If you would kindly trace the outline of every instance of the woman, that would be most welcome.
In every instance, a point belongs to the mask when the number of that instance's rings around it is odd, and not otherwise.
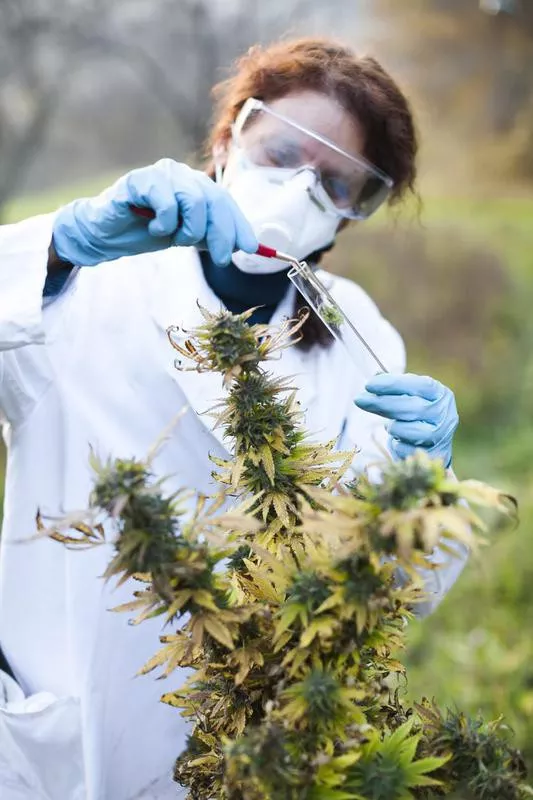
[[[111,554],[105,547],[79,555],[44,539],[20,546],[33,533],[36,510],[54,516],[85,507],[93,478],[88,465],[89,445],[102,457],[143,457],[185,404],[189,407],[153,463],[158,476],[170,475],[168,490],[184,485],[206,492],[213,491],[209,455],[224,456],[228,445],[203,413],[223,391],[218,376],[175,371],[164,331],[173,323],[189,329],[199,322],[198,303],[213,310],[224,305],[235,312],[260,304],[253,319],[276,323],[304,304],[288,282],[286,264],[254,255],[258,240],[316,264],[350,220],[364,220],[384,202],[395,203],[415,188],[417,142],[409,105],[397,86],[379,64],[331,41],[301,40],[253,50],[238,62],[235,75],[219,88],[220,101],[209,144],[211,160],[206,174],[167,159],[129,173],[97,198],[80,199],[52,214],[3,228],[0,234],[0,403],[7,425],[9,453],[2,550],[0,640],[19,683],[29,697],[45,690],[60,699],[41,699],[40,724],[58,734],[11,771],[12,785],[45,787],[49,797],[124,800],[176,796],[170,780],[173,760],[185,741],[186,727],[175,712],[157,702],[161,692],[180,683],[176,672],[166,686],[132,676],[154,651],[161,624],[155,620],[132,629],[125,618],[105,610],[132,596],[130,584],[115,592],[99,579]],[[306,323],[302,344],[287,350],[271,369],[294,377],[307,428],[323,439],[337,438],[341,448],[359,447],[355,470],[383,457],[385,448],[400,459],[420,446],[449,466],[457,416],[452,392],[431,378],[403,374],[405,352],[400,338],[360,287],[345,279],[328,277],[331,292],[363,331],[390,372],[373,378],[347,363],[344,351],[315,317]],[[428,585],[436,603],[461,570],[462,559],[450,560]],[[134,213],[131,205],[153,209],[156,217],[148,223]],[[30,744],[38,727],[34,721],[23,729]],[[56,768],[50,779],[50,757]]]

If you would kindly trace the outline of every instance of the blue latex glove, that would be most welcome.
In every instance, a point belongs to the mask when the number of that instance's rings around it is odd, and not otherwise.
[[[126,256],[165,249],[172,245],[192,246],[204,240],[214,262],[221,266],[229,264],[233,251],[256,252],[258,243],[253,230],[233,199],[226,190],[215,183],[206,174],[169,159],[162,159],[153,165],[133,170],[122,177],[102,194],[94,198],[76,200],[59,211],[54,226],[53,237],[54,247],[60,259],[80,266],[89,266]],[[151,208],[157,216],[148,222],[131,211],[129,204]]]
[[[398,375],[380,374],[371,379],[365,387],[366,391],[356,398],[355,403],[361,409],[394,420],[389,426],[389,447],[393,455],[399,459],[405,458],[419,448],[424,448],[431,457],[442,459],[446,467],[450,466],[452,459],[452,446],[453,436],[459,421],[454,395],[450,389],[432,378],[408,373]]]

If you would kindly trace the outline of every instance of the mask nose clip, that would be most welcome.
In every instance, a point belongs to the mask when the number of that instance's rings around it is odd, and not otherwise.
[[[318,208],[321,212],[325,213],[327,209],[325,205],[320,201],[316,194],[313,187],[308,186],[306,190],[308,195],[310,199]]]
[[[314,186],[320,179],[319,169],[310,164],[306,164],[308,165],[304,165],[297,170],[294,177],[296,177],[308,173],[312,176],[313,184]],[[308,189],[311,187],[309,186],[306,188]]]
[[[309,172],[312,177],[312,184],[308,184],[305,188],[305,190],[310,199],[313,203],[321,212],[325,213],[327,209],[325,205],[318,199],[316,188],[320,181],[320,174],[318,169],[311,165],[305,165],[298,170],[295,177]]]

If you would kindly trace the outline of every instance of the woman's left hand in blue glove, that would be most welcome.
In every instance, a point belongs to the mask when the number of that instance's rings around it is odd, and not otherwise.
[[[354,402],[361,409],[393,420],[389,427],[389,447],[393,455],[399,459],[405,458],[419,448],[425,449],[431,457],[442,459],[446,468],[451,465],[453,436],[459,421],[454,395],[450,389],[430,377],[407,373],[398,375],[388,374],[379,374],[368,382],[363,393],[356,398]]]

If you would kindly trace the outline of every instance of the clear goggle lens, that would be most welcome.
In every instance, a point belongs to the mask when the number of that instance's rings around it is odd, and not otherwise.
[[[330,140],[275,112],[261,101],[251,98],[245,103],[238,116],[233,128],[234,141],[254,165],[287,172],[286,178],[304,169],[313,169],[317,178],[313,193],[314,198],[327,211],[340,217],[354,219],[366,219],[386,200],[393,186],[392,179],[361,156],[347,153]],[[251,126],[252,122],[258,121],[259,117],[263,118],[261,126]]]

